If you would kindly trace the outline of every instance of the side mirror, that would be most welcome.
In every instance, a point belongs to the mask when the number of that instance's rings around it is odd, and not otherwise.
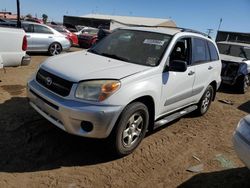
[[[187,69],[187,63],[186,61],[176,60],[172,60],[174,61],[170,62],[170,65],[168,69],[169,71],[178,72],[185,72]]]

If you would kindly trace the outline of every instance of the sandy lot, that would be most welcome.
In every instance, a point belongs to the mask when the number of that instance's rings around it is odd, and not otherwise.
[[[26,80],[34,73],[38,66],[48,56],[42,55],[33,55],[31,64],[26,67],[6,68],[6,73],[0,69],[0,116],[0,187],[179,187],[250,187],[250,173],[238,159],[233,149],[231,140],[233,132],[239,120],[250,112],[250,91],[244,95],[237,94],[230,90],[223,89],[219,91],[215,101],[206,115],[202,117],[187,116],[173,123],[148,134],[139,148],[132,154],[119,160],[110,155],[103,140],[90,140],[70,135],[58,129],[34,111],[28,104],[26,96]],[[189,166],[204,164],[204,170],[200,173],[192,173],[186,171]],[[233,101],[233,105],[224,104],[219,102],[220,99],[227,99]],[[194,159],[195,154],[201,161]],[[222,158],[223,162],[219,162],[218,158]]]

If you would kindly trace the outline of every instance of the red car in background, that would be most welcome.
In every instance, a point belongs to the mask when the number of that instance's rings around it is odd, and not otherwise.
[[[83,34],[78,35],[78,38],[79,46],[83,48],[89,48],[94,44],[96,43],[97,39],[97,34],[99,30],[94,28],[87,28],[89,29],[84,29],[82,33]]]
[[[78,39],[77,35],[76,35],[68,30],[63,26],[59,25],[48,25],[51,27],[61,33],[65,35],[71,43],[71,46],[78,46]]]

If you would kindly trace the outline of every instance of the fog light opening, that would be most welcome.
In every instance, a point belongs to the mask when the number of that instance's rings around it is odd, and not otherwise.
[[[82,131],[83,129],[85,132],[89,132],[93,130],[93,124],[90,122],[86,121],[82,121],[81,124]]]

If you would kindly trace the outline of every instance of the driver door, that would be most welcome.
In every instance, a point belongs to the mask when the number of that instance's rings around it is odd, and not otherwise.
[[[180,38],[176,43],[169,57],[168,58],[168,65],[170,65],[175,60],[186,61],[188,66],[186,71],[184,72],[177,72],[169,71],[163,72],[162,77],[162,83],[163,81],[162,89],[161,106],[161,110],[160,114],[162,115],[172,111],[176,110],[185,106],[193,102],[192,92],[193,86],[195,79],[195,68],[194,66],[190,66],[191,62],[191,38]]]

